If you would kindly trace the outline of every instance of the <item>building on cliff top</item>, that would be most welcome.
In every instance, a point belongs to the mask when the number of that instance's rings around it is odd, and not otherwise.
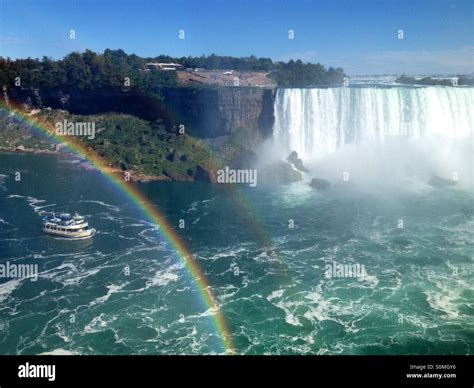
[[[183,65],[176,63],[155,63],[151,62],[146,64],[146,70],[149,71],[154,70],[171,71],[175,71],[184,69]]]

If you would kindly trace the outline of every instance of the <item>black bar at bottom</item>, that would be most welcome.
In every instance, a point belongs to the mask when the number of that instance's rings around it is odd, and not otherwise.
[[[231,385],[253,386],[260,383],[266,386],[271,383],[291,382],[291,387],[303,386],[326,387],[344,384],[362,386],[379,386],[470,387],[474,386],[473,358],[469,356],[0,356],[0,388],[6,388],[33,385],[63,387],[80,385],[93,386],[100,383],[106,386],[130,384],[134,387],[182,385],[188,383],[216,386]]]

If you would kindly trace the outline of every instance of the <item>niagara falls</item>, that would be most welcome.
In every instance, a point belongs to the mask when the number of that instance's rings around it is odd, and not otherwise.
[[[23,373],[25,364],[54,369],[57,386],[126,384],[136,386],[173,379],[176,365],[180,382],[216,381],[219,374],[235,376],[234,385],[281,383],[285,376],[297,388],[313,376],[319,385],[352,386],[382,385],[472,386],[472,358],[474,351],[474,45],[473,0],[353,0],[349,1],[265,0],[226,2],[215,0],[188,1],[104,0],[91,7],[92,1],[0,0],[0,360],[0,387],[47,383],[46,373]]]

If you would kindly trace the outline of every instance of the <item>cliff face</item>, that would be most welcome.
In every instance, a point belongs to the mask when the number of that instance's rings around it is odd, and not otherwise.
[[[49,90],[31,89],[9,88],[4,94],[9,100],[17,104],[22,104],[28,109],[44,108],[49,107],[53,109],[59,109],[66,110],[72,114],[85,115],[98,114],[110,112],[130,114],[146,120],[152,121],[160,119],[171,125],[170,118],[159,100],[135,91],[101,89],[92,91],[64,90]]]
[[[186,132],[201,138],[214,138],[233,134],[243,128],[254,133],[259,138],[265,138],[271,135],[274,119],[273,115],[274,89],[241,87],[201,88],[180,88],[161,89],[162,99],[153,98],[133,91],[117,91],[101,90],[92,92],[24,90],[12,88],[7,91],[8,98],[16,103],[27,105],[30,109],[50,107],[54,109],[64,109],[71,113],[84,115],[111,112],[131,114],[146,120],[152,121],[161,119],[165,125],[170,127],[184,124]]]
[[[167,89],[164,93],[164,103],[173,116],[174,121],[185,125],[187,130],[194,135],[203,138],[214,138],[233,134],[243,128],[252,131],[258,131],[261,138],[266,138],[271,134],[274,120],[273,113],[274,89],[251,88],[245,87],[225,87],[221,88],[198,89],[180,88]]]
[[[161,98],[152,97],[130,91],[110,91],[102,89],[94,92],[62,91],[45,91],[30,89],[3,90],[0,97],[6,104],[21,105],[27,110],[38,109],[34,114],[50,123],[62,122],[66,118],[71,121],[93,121],[101,131],[92,139],[81,139],[85,144],[98,152],[113,167],[134,172],[134,176],[158,179],[215,181],[215,169],[219,166],[227,166],[231,168],[254,168],[257,156],[255,148],[272,133],[273,117],[274,89],[227,87],[214,88],[172,88],[160,90]],[[0,111],[0,149],[21,149],[35,152],[56,150],[47,137],[36,136],[28,127],[22,126],[5,112]],[[176,131],[182,123],[185,127],[185,134]]]

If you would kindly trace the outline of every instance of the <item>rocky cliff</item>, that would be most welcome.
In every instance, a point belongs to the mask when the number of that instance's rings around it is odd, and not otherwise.
[[[4,90],[0,97],[6,105],[22,106],[24,110],[53,125],[64,120],[84,122],[93,122],[100,131],[96,133],[95,139],[81,139],[87,146],[92,148],[107,160],[111,166],[132,171],[138,176],[156,179],[212,181],[212,171],[222,165],[234,168],[253,168],[257,158],[255,147],[272,134],[274,89],[241,87],[187,88],[176,88],[160,89],[160,95],[150,96],[131,91],[113,91],[102,89],[95,91],[43,91],[35,89],[16,89]],[[19,150],[37,152],[51,151],[54,146],[19,121],[5,111],[0,111],[0,149]],[[181,124],[185,129],[184,133],[179,131]]]
[[[45,91],[34,89],[11,88],[5,93],[12,102],[25,105],[29,109],[50,107],[54,109],[62,109],[74,114],[86,115],[113,112],[130,114],[149,121],[153,121],[159,119],[170,128],[185,124],[185,130],[196,137],[210,139],[233,134],[242,129],[255,133],[252,140],[263,139],[271,135],[273,124],[273,106],[275,90],[270,88],[228,87],[198,88],[177,87],[158,90],[160,97],[154,96],[149,96],[130,90],[110,90],[102,89],[89,92],[73,90],[69,91]]]
[[[257,131],[262,139],[271,135],[274,120],[273,115],[274,89],[266,88],[234,87],[223,87],[221,88],[178,88],[166,89],[163,94],[165,105],[173,116],[174,120],[183,124],[194,135],[201,138],[213,138],[230,135],[243,128],[252,131]]]

